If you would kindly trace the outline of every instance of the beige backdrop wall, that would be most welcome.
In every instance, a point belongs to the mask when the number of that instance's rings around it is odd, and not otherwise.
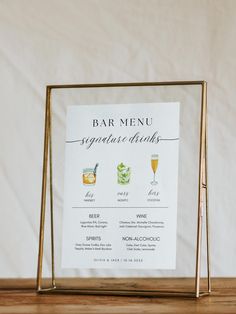
[[[209,105],[209,170],[212,266],[214,276],[235,276],[236,254],[236,208],[235,180],[236,176],[235,158],[236,150],[235,140],[236,130],[235,118],[236,114],[236,41],[236,1],[169,0],[19,0],[0,0],[0,201],[0,277],[35,277],[37,259],[42,159],[45,85],[55,83],[78,83],[139,81],[188,80],[207,80],[209,85],[208,101]]]

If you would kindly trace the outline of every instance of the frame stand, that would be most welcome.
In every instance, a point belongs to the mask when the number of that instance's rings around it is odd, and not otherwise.
[[[99,84],[81,85],[51,85],[46,87],[46,103],[45,124],[43,166],[42,190],[41,205],[40,227],[39,244],[38,265],[37,276],[37,293],[71,293],[98,295],[153,296],[166,296],[171,297],[173,296],[197,298],[201,296],[208,295],[211,291],[210,261],[209,244],[209,228],[208,205],[208,192],[207,169],[207,123],[206,119],[207,115],[207,85],[205,81],[186,81],[182,82],[164,82],[142,83]],[[70,89],[79,88],[119,87],[148,86],[170,86],[186,85],[200,85],[202,89],[201,104],[200,144],[199,167],[198,196],[198,209],[197,228],[196,251],[196,262],[195,285],[195,290],[183,292],[181,291],[163,291],[154,289],[150,290],[142,289],[133,289],[129,290],[123,289],[107,289],[69,288],[57,287],[55,275],[54,240],[54,223],[53,218],[54,214],[53,203],[53,185],[52,162],[52,147],[51,124],[51,91],[54,89],[62,89],[66,88]],[[43,279],[42,277],[43,267],[44,237],[46,209],[50,211],[50,219],[51,255],[51,276],[47,288],[43,287]],[[203,221],[204,214],[206,221],[206,246],[207,268],[207,291],[200,291],[200,278],[202,237]],[[50,188],[50,208],[46,208],[47,181],[49,182]],[[158,277],[157,284],[159,279]]]

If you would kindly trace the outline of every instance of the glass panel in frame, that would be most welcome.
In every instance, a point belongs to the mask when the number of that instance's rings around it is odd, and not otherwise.
[[[45,198],[45,224],[44,220],[44,209],[41,214],[41,235],[38,276],[38,286],[39,290],[48,285],[48,280],[42,282],[41,278],[52,278],[53,290],[73,291],[81,287],[85,289],[84,293],[98,289],[97,293],[114,292],[114,285],[118,294],[150,294],[150,289],[159,290],[165,293],[184,292],[199,296],[199,275],[207,276],[207,254],[204,237],[202,260],[200,255],[201,241],[201,228],[206,226],[201,214],[202,188],[201,184],[206,185],[205,168],[205,132],[205,98],[206,86],[204,82],[171,82],[169,83],[148,83],[81,85],[51,86],[47,88],[47,106],[45,139],[46,149],[44,162],[48,164],[47,173],[44,165],[45,189],[42,196],[42,210]],[[68,142],[67,134],[68,130],[68,112],[71,107],[84,106],[93,112],[98,112],[101,107],[104,112],[112,110],[114,105],[119,107],[118,112],[127,112],[127,108],[135,114],[145,103],[148,111],[151,104],[159,106],[161,104],[179,103],[179,139],[178,182],[176,248],[176,264],[174,269],[160,269],[153,267],[153,269],[127,269],[118,266],[113,268],[80,268],[76,267],[62,268],[63,216],[65,190],[65,153]],[[181,291],[176,287],[169,287],[167,278],[191,277],[186,282],[186,291]],[[87,176],[94,180],[93,165],[88,164],[89,168],[83,169],[84,173],[80,173],[81,178]],[[123,180],[129,180],[129,172],[127,168]],[[150,163],[149,167],[154,166],[155,155],[151,164],[151,155],[149,151]],[[202,264],[202,273],[200,274],[200,264]],[[43,235],[45,240],[43,249]],[[89,277],[90,279],[82,280]]]

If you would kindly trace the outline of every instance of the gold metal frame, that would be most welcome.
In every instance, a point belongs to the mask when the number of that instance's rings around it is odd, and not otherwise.
[[[51,85],[46,86],[46,99],[45,122],[44,143],[43,166],[41,205],[39,244],[37,278],[37,293],[76,293],[81,294],[104,295],[149,296],[179,296],[197,298],[201,296],[210,294],[211,290],[210,260],[209,245],[209,228],[208,205],[207,159],[207,83],[204,81],[174,81],[170,82],[153,82],[131,83],[92,84]],[[200,141],[199,158],[198,200],[197,234],[196,255],[195,290],[191,292],[150,290],[138,289],[127,290],[111,289],[101,289],[95,288],[88,289],[80,288],[72,289],[57,287],[55,275],[54,252],[54,234],[53,211],[53,189],[52,158],[51,116],[51,91],[54,89],[71,89],[111,87],[123,87],[177,86],[179,85],[197,85],[201,86],[201,108],[200,131],[199,137]],[[42,286],[42,281],[44,238],[45,217],[46,209],[46,201],[48,166],[49,164],[50,204],[50,208],[51,248],[51,260],[52,258],[50,285],[46,288]],[[206,226],[207,274],[207,291],[200,291],[200,278],[202,232],[203,218],[205,210]]]

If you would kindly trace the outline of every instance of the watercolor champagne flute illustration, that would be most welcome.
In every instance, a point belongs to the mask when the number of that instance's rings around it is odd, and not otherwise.
[[[131,168],[127,166],[122,163],[120,163],[117,167],[117,180],[118,184],[122,185],[126,185],[130,183],[131,169]]]
[[[95,185],[96,183],[96,179],[97,173],[96,175],[98,165],[99,165],[97,162],[94,168],[84,168],[83,171],[83,184],[86,185]]]
[[[152,185],[156,185],[159,183],[156,180],[156,174],[158,166],[159,158],[158,154],[155,154],[151,155],[151,166],[153,173],[153,181],[151,183]]]

